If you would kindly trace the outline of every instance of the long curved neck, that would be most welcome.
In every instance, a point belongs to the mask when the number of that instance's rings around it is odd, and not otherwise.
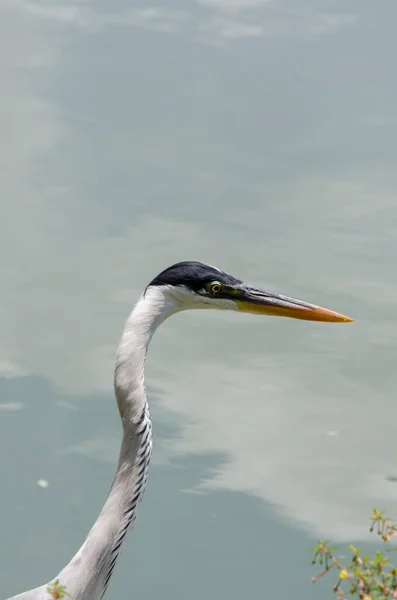
[[[144,364],[149,343],[156,328],[169,316],[180,309],[168,293],[166,288],[150,288],[142,295],[127,320],[118,350],[116,359],[114,385],[117,402],[123,426],[123,436],[116,475],[106,502],[97,520],[89,533],[85,542],[71,561],[58,575],[61,584],[65,586],[73,600],[96,600],[102,598],[106,590],[122,545],[126,535],[136,519],[137,509],[145,489],[152,445],[152,427],[144,386]]]

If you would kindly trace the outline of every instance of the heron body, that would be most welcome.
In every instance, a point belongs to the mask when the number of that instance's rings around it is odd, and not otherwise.
[[[152,425],[144,385],[144,364],[149,343],[155,331],[165,319],[178,312],[189,309],[211,308],[280,316],[309,320],[336,322],[348,322],[352,319],[323,308],[246,285],[242,281],[215,267],[196,262],[182,262],[170,267],[158,275],[143,292],[126,322],[116,356],[114,383],[115,394],[122,423],[123,433],[117,470],[109,495],[97,519],[77,553],[51,582],[8,599],[13,600],[49,600],[53,598],[48,590],[49,583],[59,580],[72,600],[101,600],[105,594],[126,535],[135,522],[138,507],[145,489],[152,448]]]

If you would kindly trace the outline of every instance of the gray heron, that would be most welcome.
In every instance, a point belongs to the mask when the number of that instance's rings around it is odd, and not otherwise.
[[[58,579],[72,600],[100,600],[105,594],[126,535],[135,522],[138,506],[145,490],[152,447],[152,424],[144,386],[144,367],[147,350],[154,332],[165,319],[178,312],[190,309],[216,309],[325,322],[351,322],[350,318],[324,308],[248,285],[242,281],[215,267],[198,262],[186,261],[171,266],[154,278],[140,296],[126,322],[116,356],[114,378],[114,389],[122,424],[123,433],[117,471],[107,499],[97,519],[77,553],[50,583]],[[47,583],[39,587],[15,596],[7,600],[50,600]]]

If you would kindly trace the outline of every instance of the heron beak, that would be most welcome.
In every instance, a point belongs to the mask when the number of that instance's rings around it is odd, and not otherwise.
[[[240,298],[235,301],[240,310],[251,313],[274,316],[286,317],[310,321],[333,322],[352,322],[353,319],[333,311],[321,307],[288,297],[247,286],[242,286],[240,290]]]

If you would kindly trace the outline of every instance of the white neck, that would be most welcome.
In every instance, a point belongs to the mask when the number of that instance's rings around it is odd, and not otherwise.
[[[212,308],[238,310],[234,301],[195,295],[186,288],[169,286],[149,286],[141,296],[131,313],[124,328],[116,359],[114,383],[116,397],[123,426],[123,435],[117,471],[108,497],[98,518],[91,529],[84,543],[70,562],[52,582],[58,579],[73,600],[100,600],[106,591],[114,566],[127,533],[135,522],[137,509],[145,489],[152,446],[152,427],[144,386],[144,364],[149,343],[156,329],[166,318],[179,311],[189,308]],[[13,597],[8,600],[50,599],[46,585]]]
[[[129,421],[134,423],[141,413],[146,400],[144,385],[144,364],[149,343],[155,331],[164,320],[181,309],[180,303],[170,294],[168,286],[149,288],[140,298],[130,315],[126,323],[119,346],[116,359],[115,376],[115,391],[121,418],[124,427],[128,426]]]
[[[123,436],[117,472],[107,500],[97,520],[89,533],[85,542],[71,561],[60,573],[58,577],[74,600],[96,600],[101,598],[105,592],[117,558],[127,532],[135,521],[137,509],[145,488],[152,444],[151,421],[144,386],[144,366],[147,350],[153,334],[157,328],[166,318],[183,308],[175,295],[166,287],[149,287],[137,302],[126,323],[117,353],[114,384],[118,406],[123,426]]]

